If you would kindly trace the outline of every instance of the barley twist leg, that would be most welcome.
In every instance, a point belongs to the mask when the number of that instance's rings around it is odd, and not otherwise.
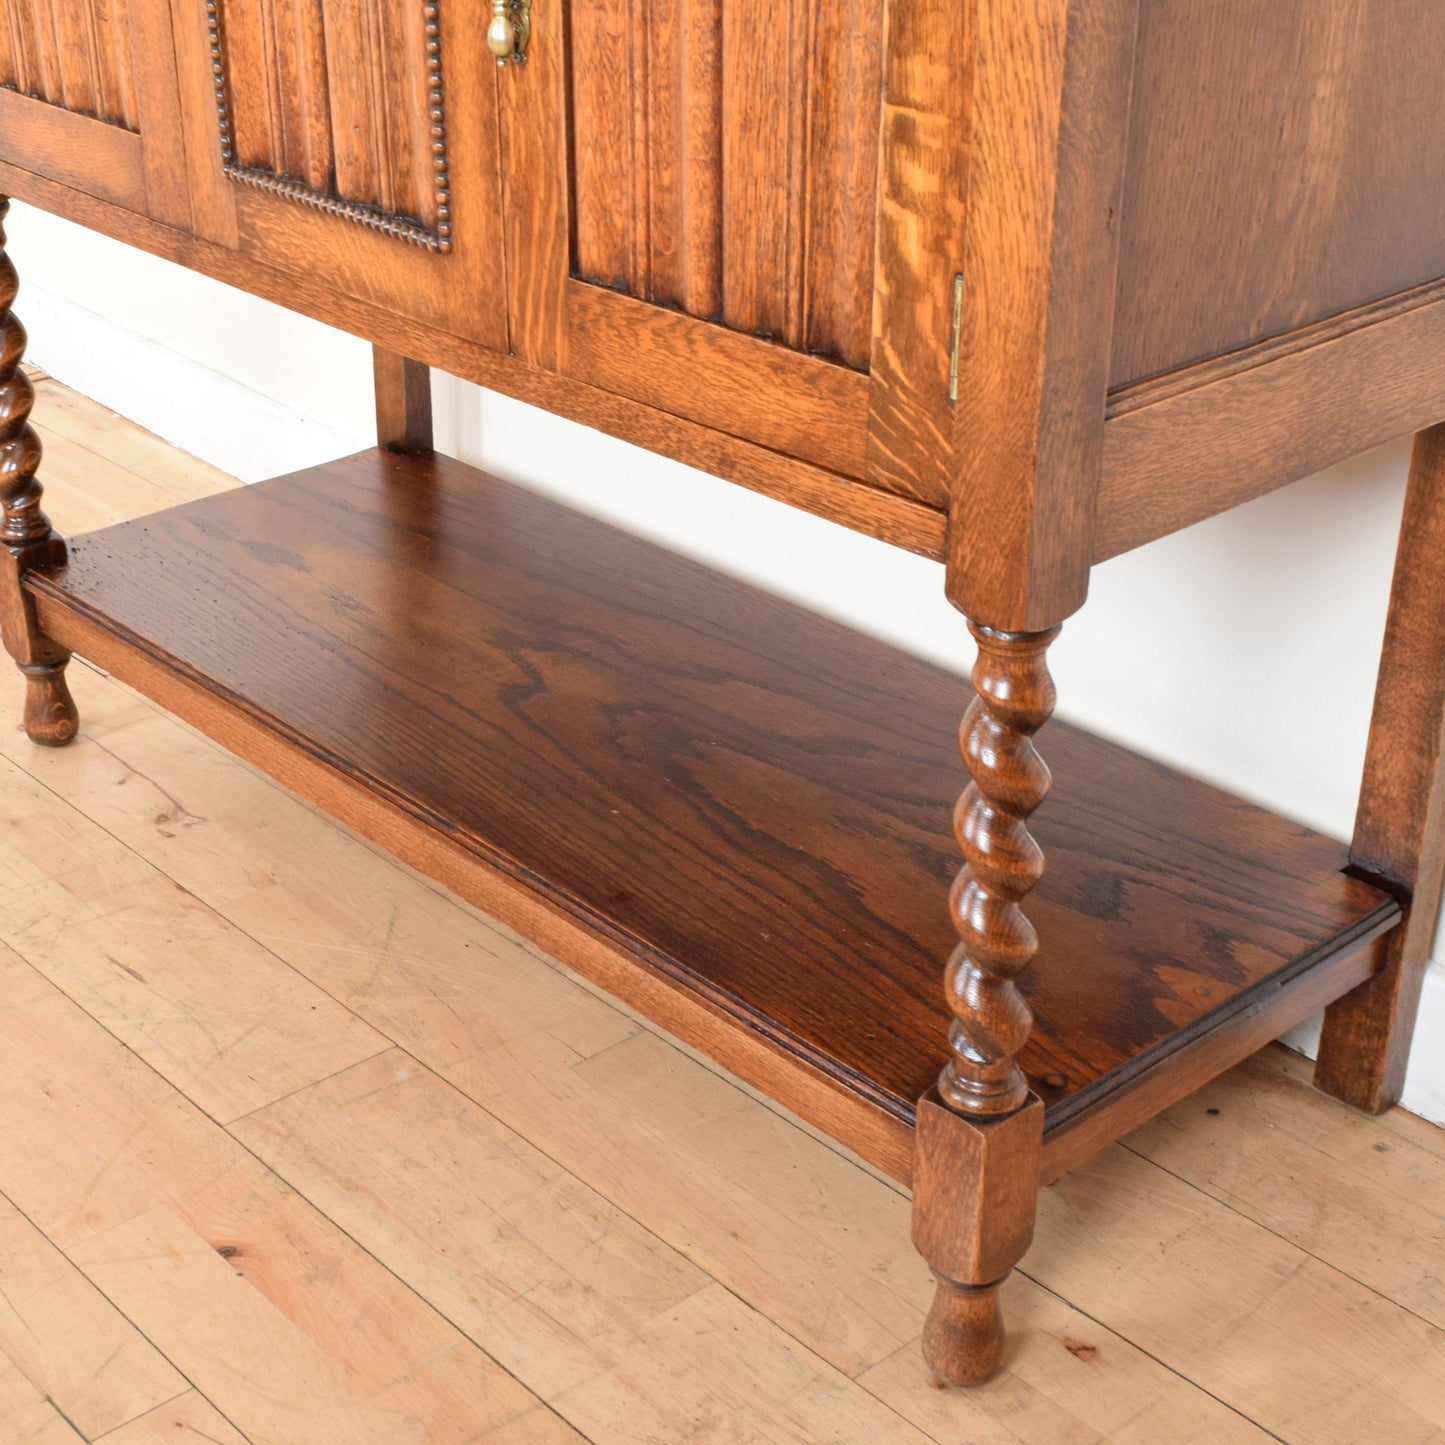
[[[66,549],[41,508],[42,489],[37,477],[41,454],[40,439],[28,420],[34,404],[34,389],[21,364],[27,340],[24,327],[11,309],[19,286],[18,274],[6,250],[4,223],[9,207],[9,198],[0,197],[0,564],[0,635],[26,680],[25,728],[34,743],[60,747],[75,737],[79,719],[64,676],[70,654],[41,634],[32,602],[20,584],[24,573],[34,567],[61,565]]]

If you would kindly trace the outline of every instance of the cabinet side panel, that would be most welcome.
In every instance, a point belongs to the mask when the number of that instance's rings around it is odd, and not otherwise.
[[[571,5],[568,85],[572,99],[574,275],[644,300],[866,370],[869,356],[882,61],[878,35],[882,0],[787,0],[766,15],[708,0],[627,0],[615,6]]]
[[[1440,105],[1440,76],[1445,70],[1445,35],[1438,0],[1143,0],[1120,241],[1120,275],[1111,374],[1115,388],[1251,345],[1445,274],[1445,108]]]
[[[106,0],[4,0],[0,7],[0,85],[76,113],[133,131],[137,129],[137,106],[126,8]]]

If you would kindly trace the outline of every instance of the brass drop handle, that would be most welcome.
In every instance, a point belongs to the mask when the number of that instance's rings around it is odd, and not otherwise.
[[[526,48],[530,32],[530,16],[531,0],[492,0],[493,16],[487,31],[487,43],[499,66],[505,66],[510,59],[514,63],[522,63],[526,57]]]

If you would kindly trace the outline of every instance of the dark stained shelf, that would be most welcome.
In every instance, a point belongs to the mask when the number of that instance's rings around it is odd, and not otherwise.
[[[372,452],[118,526],[75,541],[68,570],[28,579],[49,632],[133,682],[170,675],[187,698],[219,700],[276,744],[250,751],[297,790],[320,795],[274,759],[302,755],[370,795],[379,807],[519,883],[647,977],[704,1002],[706,1019],[733,1020],[781,1061],[906,1127],[943,1057],[942,967],[954,944],[944,894],[958,861],[948,823],[965,778],[953,741],[968,691],[959,677],[460,463]],[[1053,723],[1040,738],[1056,789],[1034,821],[1049,867],[1029,906],[1043,945],[1024,983],[1037,1023],[1022,1060],[1057,1129],[1159,1062],[1332,959],[1358,954],[1399,916],[1393,900],[1343,873],[1344,846],[1080,730]],[[663,1020],[726,1059],[710,1031]],[[648,1008],[611,970],[607,985]]]

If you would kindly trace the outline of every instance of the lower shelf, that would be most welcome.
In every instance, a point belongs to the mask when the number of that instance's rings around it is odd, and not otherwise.
[[[46,630],[508,923],[900,1178],[908,1178],[914,1102],[938,1073],[946,1027],[940,971],[954,943],[944,895],[958,862],[948,816],[965,779],[954,740],[968,691],[959,677],[460,463],[372,452],[79,538],[67,569],[27,578]],[[1378,939],[1400,916],[1392,899],[1342,872],[1343,846],[1082,731],[1055,723],[1042,736],[1057,788],[1035,820],[1049,868],[1029,907],[1043,945],[1024,986],[1038,1021],[1022,1062],[1047,1108],[1046,1172],[1054,1175],[1369,976]]]

